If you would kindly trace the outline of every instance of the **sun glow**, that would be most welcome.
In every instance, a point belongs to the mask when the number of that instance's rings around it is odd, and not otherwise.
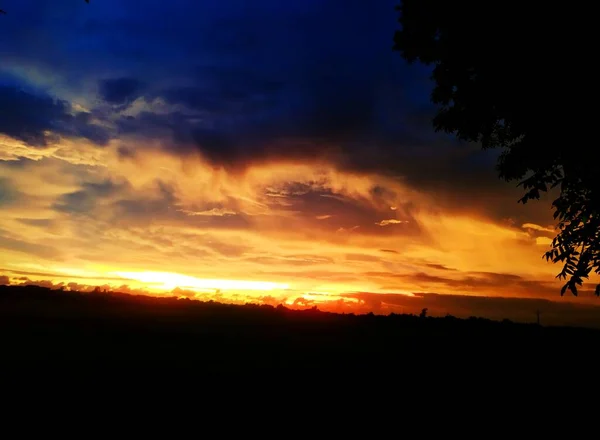
[[[145,271],[147,272],[114,272],[113,275],[145,283],[149,286],[160,289],[171,290],[176,288],[198,290],[214,289],[219,290],[254,291],[268,291],[288,289],[288,284],[260,281],[233,280],[215,279],[205,279],[173,273],[163,272]]]

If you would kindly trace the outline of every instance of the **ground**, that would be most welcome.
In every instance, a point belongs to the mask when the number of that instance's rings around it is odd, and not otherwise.
[[[542,365],[585,354],[585,348],[592,346],[599,334],[598,330],[539,326],[474,318],[469,319],[420,317],[412,315],[342,315],[311,310],[298,311],[280,307],[247,305],[243,306],[165,298],[148,297],[114,293],[84,293],[55,291],[39,287],[1,286],[0,291],[0,359],[4,365],[22,365],[84,367],[125,368],[129,371],[153,367],[236,372],[265,371],[319,371],[338,374],[368,370],[401,371],[445,370],[467,366],[473,370],[504,366]]]

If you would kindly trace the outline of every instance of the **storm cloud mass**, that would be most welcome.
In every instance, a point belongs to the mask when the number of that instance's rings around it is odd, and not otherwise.
[[[154,128],[164,137],[164,148],[183,154],[197,150],[216,165],[244,166],[251,162],[279,158],[301,159],[324,155],[350,168],[401,169],[414,149],[432,148],[455,151],[456,145],[450,138],[433,134],[428,123],[434,112],[428,100],[430,84],[423,68],[406,66],[390,48],[395,24],[392,2],[379,2],[366,8],[361,2],[311,1],[284,7],[274,1],[248,3],[228,0],[221,2],[146,2],[142,12],[134,2],[107,1],[87,8],[59,1],[57,10],[42,0],[39,10],[26,2],[11,5],[11,20],[0,31],[6,37],[24,35],[23,26],[35,27],[31,37],[17,40],[15,45],[3,43],[2,56],[10,60],[5,71],[39,69],[40,76],[51,70],[53,79],[43,87],[55,95],[56,102],[46,95],[23,94],[15,84],[2,88],[2,105],[31,108],[35,99],[44,114],[36,121],[19,110],[0,129],[11,136],[18,132],[29,143],[43,142],[40,132],[65,117],[64,87],[104,118],[113,135],[130,134],[142,139]],[[126,115],[121,114],[137,102],[138,106]]]

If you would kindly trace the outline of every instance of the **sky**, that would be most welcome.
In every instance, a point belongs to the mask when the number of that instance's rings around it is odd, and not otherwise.
[[[284,2],[277,0],[169,0],[91,0],[2,0],[0,24],[0,281],[6,284],[34,284],[88,290],[96,286],[129,292],[146,292],[237,303],[250,301],[351,313],[414,313],[427,306],[430,314],[534,320],[537,308],[551,323],[599,323],[600,311],[588,285],[578,298],[559,296],[558,267],[541,259],[555,233],[550,194],[537,203],[518,204],[520,189],[497,178],[494,165],[498,154],[433,131],[430,69],[406,63],[392,50],[397,1],[311,0]]]

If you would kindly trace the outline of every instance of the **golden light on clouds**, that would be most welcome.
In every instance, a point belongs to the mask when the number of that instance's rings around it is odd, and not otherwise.
[[[261,291],[268,292],[276,289],[281,290],[289,288],[288,284],[259,281],[227,280],[221,279],[205,279],[173,273],[161,272],[117,272],[108,275],[114,275],[129,280],[138,281],[144,283],[148,286],[168,291],[176,288],[197,290],[208,290],[206,289],[240,291]]]
[[[100,149],[77,141],[25,156],[21,149],[32,148],[7,142],[0,168],[3,216],[0,220],[0,266],[13,284],[50,282],[69,288],[98,285],[129,292],[174,293],[181,296],[238,303],[251,302],[307,307],[314,305],[334,311],[384,312],[405,310],[389,298],[410,298],[419,293],[558,299],[559,282],[554,279],[557,267],[540,259],[553,234],[551,228],[527,221],[520,226],[458,207],[450,208],[434,193],[410,186],[399,179],[383,175],[344,171],[327,162],[299,162],[273,161],[255,164],[239,171],[210,166],[198,155],[176,156],[150,144],[130,149],[132,153],[122,154],[122,145],[112,143]]]
[[[380,226],[385,226],[397,224],[407,223],[408,221],[405,220],[389,219],[374,223]]]

